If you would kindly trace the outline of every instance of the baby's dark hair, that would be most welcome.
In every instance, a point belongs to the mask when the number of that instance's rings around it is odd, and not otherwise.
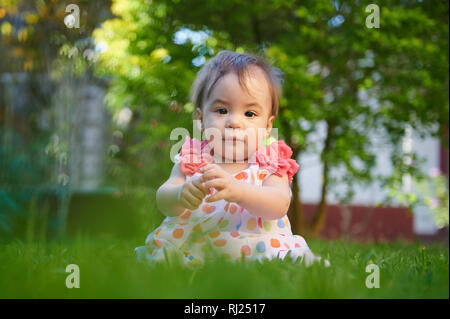
[[[208,98],[215,85],[220,78],[233,71],[238,77],[240,85],[248,92],[244,79],[249,67],[254,66],[260,67],[267,76],[272,102],[272,115],[277,116],[284,78],[283,72],[278,68],[274,66],[263,56],[258,54],[244,53],[239,53],[227,50],[221,50],[218,54],[209,60],[200,70],[197,74],[196,78],[191,88],[190,99],[194,106],[203,109],[203,104]]]

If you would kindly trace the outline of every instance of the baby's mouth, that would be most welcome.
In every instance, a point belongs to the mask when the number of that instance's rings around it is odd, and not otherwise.
[[[224,141],[228,141],[239,142],[244,142],[244,140],[240,138],[236,137],[226,137],[228,138],[223,138]]]

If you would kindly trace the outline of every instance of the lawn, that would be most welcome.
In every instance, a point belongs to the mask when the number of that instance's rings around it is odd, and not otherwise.
[[[133,248],[143,244],[143,238],[122,240],[93,238],[80,236],[76,238],[46,242],[4,241],[0,243],[0,298],[289,298],[449,298],[449,253],[448,246],[434,245],[424,246],[419,243],[407,243],[403,242],[366,244],[341,241],[308,240],[308,244],[315,253],[330,260],[331,268],[317,264],[307,268],[301,264],[290,264],[286,261],[274,260],[261,264],[254,262],[234,263],[223,260],[206,263],[203,268],[192,270],[173,263],[170,267],[157,266],[152,268],[135,260]],[[371,263],[378,264],[380,271],[380,288],[366,288],[366,265]],[[80,288],[68,289],[65,284],[68,275],[65,271],[67,264],[78,264],[80,271]]]

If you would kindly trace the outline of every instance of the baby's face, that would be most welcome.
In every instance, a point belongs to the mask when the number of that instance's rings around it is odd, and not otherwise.
[[[262,69],[253,66],[249,70],[249,74],[245,79],[249,92],[240,86],[237,74],[229,73],[218,80],[208,99],[204,103],[202,112],[197,110],[199,117],[203,124],[206,136],[214,150],[214,157],[225,162],[241,162],[248,159],[256,150],[261,143],[263,138],[270,132],[275,117],[272,115],[271,108],[272,103],[268,84]]]

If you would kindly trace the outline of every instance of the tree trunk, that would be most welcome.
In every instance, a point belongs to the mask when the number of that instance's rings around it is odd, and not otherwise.
[[[288,216],[291,223],[292,229],[295,234],[300,234],[300,235],[304,234],[305,230],[306,230],[303,211],[301,202],[301,198],[299,194],[298,177],[300,172],[300,168],[298,173],[293,176],[292,187],[292,197],[293,199],[288,212]],[[298,151],[293,152],[293,158],[297,160]]]
[[[326,220],[327,212],[327,204],[326,199],[328,182],[328,178],[329,168],[328,163],[325,159],[323,162],[323,179],[321,193],[321,199],[317,210],[316,210],[312,224],[310,236],[313,237],[317,237],[322,230]],[[324,147],[322,153],[323,154],[328,154],[331,144],[332,133],[334,129],[332,125],[328,122],[327,134]]]
[[[288,213],[288,217],[290,221],[292,230],[296,234],[303,235],[306,230],[303,211],[302,209],[301,200],[299,193],[298,177],[301,172],[301,166],[298,172],[293,176],[292,187],[292,202],[289,208]],[[285,138],[287,142],[291,147],[293,153],[291,157],[297,161],[298,156],[302,148],[299,144],[292,143],[292,130],[289,122],[285,118],[281,118],[281,122],[285,130]]]

